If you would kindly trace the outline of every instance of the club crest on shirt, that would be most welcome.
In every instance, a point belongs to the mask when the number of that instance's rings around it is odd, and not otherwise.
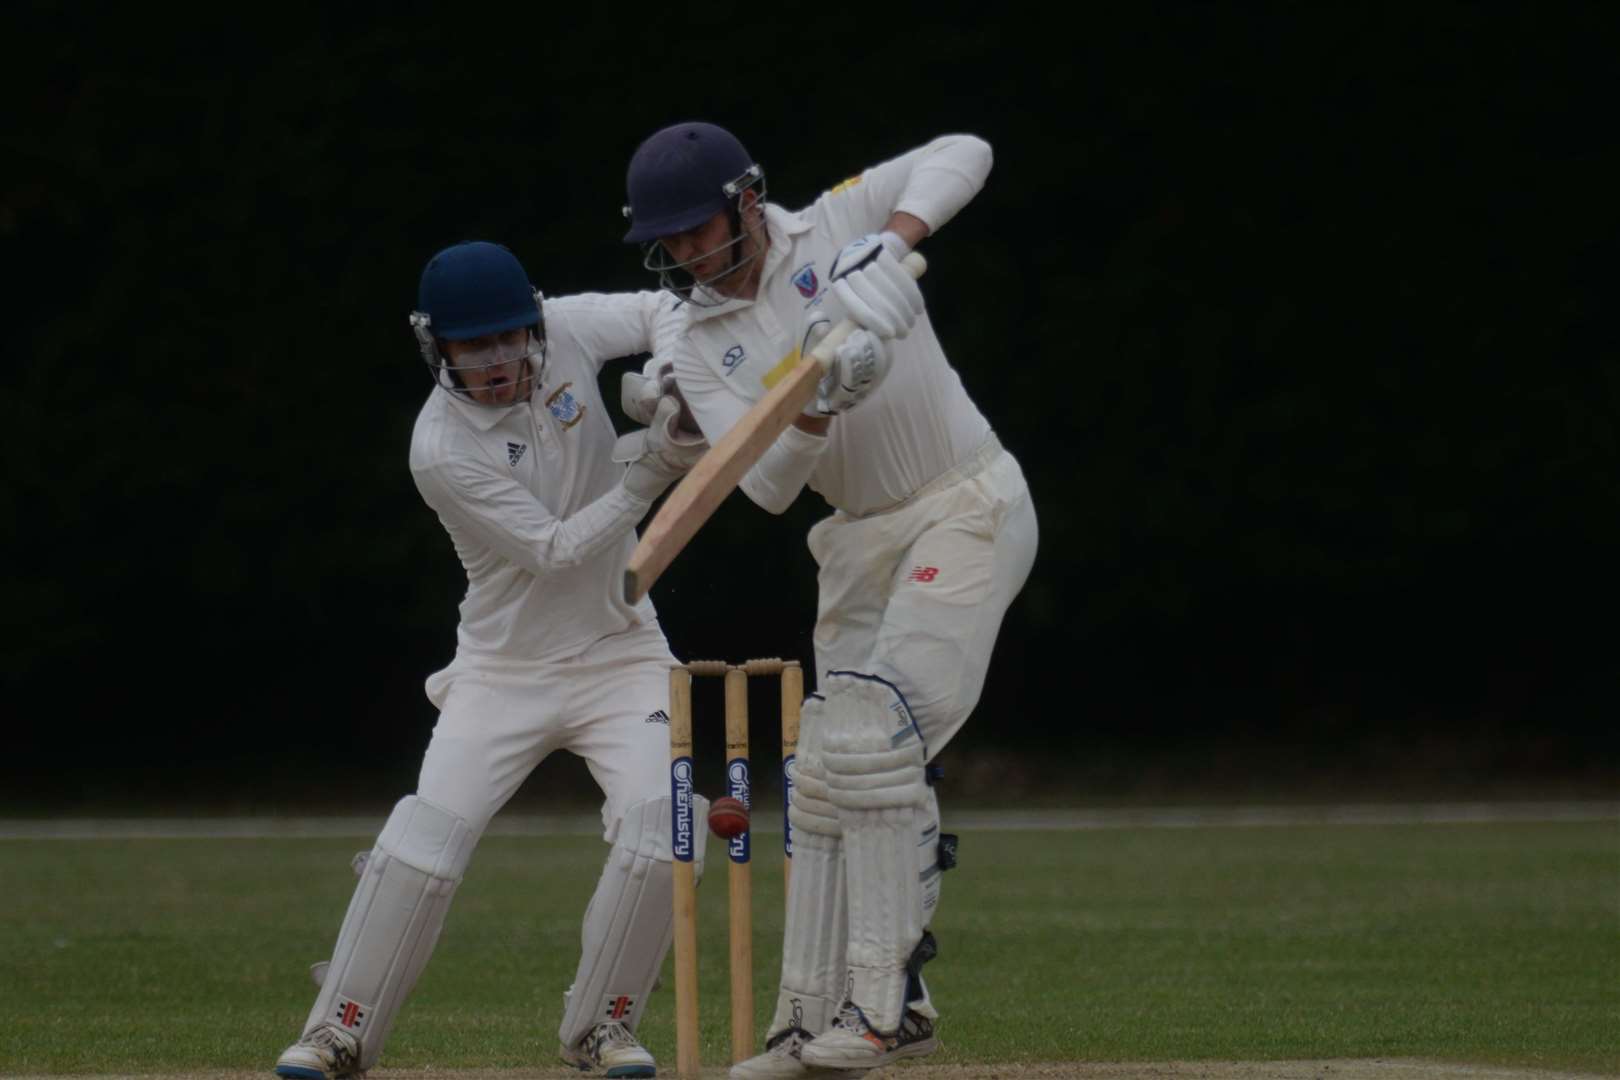
[[[564,384],[546,399],[545,404],[552,416],[565,428],[570,428],[581,420],[585,412],[585,407],[569,391],[572,382]]]
[[[729,377],[747,358],[742,344],[734,344],[724,354],[721,361],[722,366]]]
[[[808,263],[794,272],[791,281],[801,295],[806,298],[811,298],[815,296],[819,285],[818,279],[813,267],[813,263]]]

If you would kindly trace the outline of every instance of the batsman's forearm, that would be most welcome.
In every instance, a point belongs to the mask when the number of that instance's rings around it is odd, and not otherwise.
[[[767,450],[758,463],[744,475],[740,485],[747,496],[760,507],[774,514],[781,514],[791,506],[808,481],[828,443],[826,435],[807,431],[796,421]]]
[[[802,414],[794,419],[792,427],[802,432],[816,436],[824,436],[829,432],[832,418],[828,416],[811,416]]]
[[[896,211],[890,217],[883,231],[892,232],[903,240],[909,249],[914,250],[930,233],[930,229],[926,222],[912,214],[902,211]]]

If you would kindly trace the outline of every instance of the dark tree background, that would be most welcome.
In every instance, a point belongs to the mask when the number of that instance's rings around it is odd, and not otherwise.
[[[997,165],[983,193],[928,246],[930,311],[966,383],[1029,475],[1043,530],[1035,574],[1008,618],[980,710],[948,752],[966,795],[996,800],[1614,790],[1620,749],[1608,566],[1620,538],[1612,268],[1620,155],[1606,98],[1615,28],[1608,6],[1435,4],[1383,7],[1118,5],[1061,29],[1022,14],[958,24],[939,14],[865,32],[828,12],[528,8],[465,23],[428,7],[169,16],[144,8],[9,5],[0,238],[7,274],[3,611],[6,732],[0,810],[26,813],[168,803],[294,810],[408,791],[434,716],[420,683],[451,656],[462,574],[405,468],[410,425],[429,386],[405,326],[422,262],[444,244],[475,237],[508,243],[548,294],[653,287],[620,237],[624,163],[642,136],[670,121],[707,118],[736,130],[768,172],[771,199],[796,208],[848,174],[948,131],[973,131],[993,143]],[[777,519],[734,497],[654,591],[675,650],[687,656],[809,655],[815,583],[802,533],[824,507],[809,493]],[[560,765],[541,789],[576,795],[581,772]]]

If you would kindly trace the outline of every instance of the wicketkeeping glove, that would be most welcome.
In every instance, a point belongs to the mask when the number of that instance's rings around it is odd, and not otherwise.
[[[836,254],[829,272],[830,290],[841,308],[852,321],[883,338],[904,338],[924,309],[924,301],[917,283],[899,261],[908,252],[904,241],[894,232],[868,234],[850,243]]]
[[[620,436],[613,447],[612,461],[629,464],[622,483],[631,494],[650,501],[655,499],[671,484],[691,468],[708,449],[708,442],[700,435],[689,434],[677,427],[681,404],[674,396],[659,397],[650,426]]]
[[[621,407],[626,416],[640,424],[651,424],[657,408],[663,397],[670,396],[678,402],[681,410],[678,419],[678,427],[682,434],[688,436],[700,434],[700,430],[680,394],[673,372],[673,365],[654,357],[649,359],[640,372],[626,371],[621,378]]]

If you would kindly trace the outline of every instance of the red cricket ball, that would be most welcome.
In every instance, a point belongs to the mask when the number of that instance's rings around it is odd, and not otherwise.
[[[749,809],[739,800],[728,795],[714,800],[711,804],[707,819],[710,830],[717,836],[729,839],[747,831],[749,827]]]

